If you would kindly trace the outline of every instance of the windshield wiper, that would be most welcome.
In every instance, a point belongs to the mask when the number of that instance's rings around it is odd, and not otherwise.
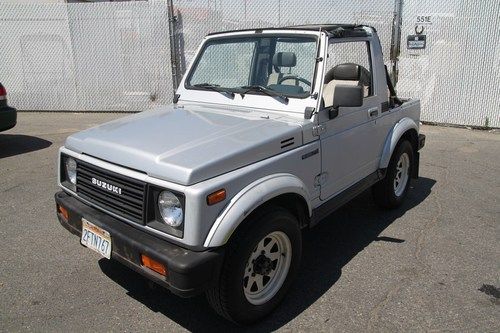
[[[246,86],[239,87],[245,90],[239,93],[243,96],[242,97],[247,93],[251,91],[256,91],[261,92],[271,97],[278,97],[283,103],[287,104],[289,100],[286,96],[281,93],[278,92],[261,85],[250,85]]]
[[[208,83],[201,83],[192,85],[194,87],[210,90],[221,93],[222,94],[227,97],[234,98],[235,95],[234,92],[226,90],[225,89],[220,87],[220,85]]]

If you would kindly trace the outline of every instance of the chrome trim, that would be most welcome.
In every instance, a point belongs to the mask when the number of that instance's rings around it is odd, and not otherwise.
[[[185,192],[186,186],[151,177],[144,173],[136,171],[92,157],[84,154],[80,154],[63,147],[60,148],[60,153],[71,156],[78,159],[83,161],[113,172],[132,178],[151,184],[169,189],[183,193]]]
[[[141,225],[135,222],[129,220],[111,212],[106,210],[101,207],[94,204],[80,197],[76,193],[61,185],[60,187],[65,191],[70,194],[75,198],[88,205],[109,215],[122,221],[140,230],[148,232],[148,231],[158,236],[163,239],[168,241],[172,240],[179,244],[184,244],[178,240],[183,239],[181,238],[170,235],[157,230],[148,226]]]
[[[102,168],[111,171],[139,180],[168,189],[184,193],[185,186],[180,185],[153,178],[145,174],[122,167],[82,154],[77,153],[62,146],[59,150],[59,159],[62,153]],[[180,241],[184,238],[182,238],[162,232],[146,225],[142,225],[120,216],[82,198],[75,192],[62,185],[60,181],[60,176],[58,176],[58,186],[65,191],[82,202],[86,204],[126,223],[138,229],[155,235],[165,240],[178,244],[187,245]]]

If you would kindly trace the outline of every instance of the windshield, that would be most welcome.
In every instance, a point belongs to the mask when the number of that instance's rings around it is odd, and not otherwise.
[[[271,95],[279,95],[304,98],[310,95],[316,62],[317,50],[316,38],[311,36],[261,35],[260,36],[224,38],[214,39],[207,42],[196,61],[186,81],[186,88],[208,90],[223,92],[250,93]]]

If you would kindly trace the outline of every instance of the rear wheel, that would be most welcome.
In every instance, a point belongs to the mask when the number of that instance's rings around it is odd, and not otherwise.
[[[283,299],[297,273],[301,255],[301,235],[297,219],[285,209],[278,207],[273,207],[253,216],[245,225],[244,229],[234,236],[228,245],[225,259],[218,284],[207,292],[207,299],[216,312],[228,319],[239,324],[247,324],[255,321],[269,314]]]
[[[412,145],[406,140],[399,142],[392,156],[387,169],[385,178],[373,186],[372,191],[375,203],[384,208],[394,208],[399,206],[405,199],[410,185],[413,163],[414,154]]]

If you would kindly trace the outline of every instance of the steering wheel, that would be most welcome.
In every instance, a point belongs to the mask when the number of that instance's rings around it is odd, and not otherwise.
[[[299,77],[295,75],[287,75],[289,76],[285,76],[278,80],[277,84],[281,84],[284,81],[288,79],[292,79],[303,83],[310,87],[311,87],[311,82],[301,77]]]

